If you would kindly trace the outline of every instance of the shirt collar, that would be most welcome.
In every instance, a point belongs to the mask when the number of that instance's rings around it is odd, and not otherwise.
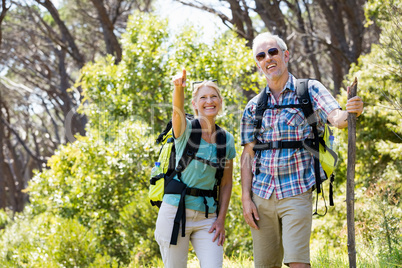
[[[287,82],[285,86],[285,89],[290,89],[288,90],[295,91],[296,89],[296,83],[297,79],[290,73],[289,72],[289,77]]]
[[[287,83],[286,83],[284,88],[281,92],[281,93],[285,91],[287,89],[295,92],[296,88],[296,80],[297,80],[289,71],[289,77]],[[268,84],[265,89],[267,93],[267,94],[271,94],[271,89],[270,91]]]

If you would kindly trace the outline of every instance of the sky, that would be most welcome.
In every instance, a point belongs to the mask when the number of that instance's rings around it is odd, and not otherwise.
[[[181,29],[182,27],[190,22],[196,26],[202,26],[204,30],[203,31],[206,40],[212,40],[217,34],[222,33],[228,29],[217,16],[214,15],[205,11],[202,11],[198,9],[183,5],[173,0],[156,0],[155,6],[155,10],[156,14],[169,19],[169,27],[173,32],[177,29]],[[221,5],[218,0],[200,0],[204,3],[212,3],[212,5]],[[59,6],[62,0],[52,0],[56,7]],[[227,14],[229,17],[231,16]]]
[[[180,29],[184,26],[190,22],[192,24],[196,26],[202,26],[204,35],[206,40],[212,40],[218,34],[228,29],[222,22],[219,18],[205,11],[183,5],[175,1],[171,0],[158,0],[156,4],[156,14],[168,18],[169,22],[169,27],[173,32],[177,29]],[[214,2],[218,1],[204,0],[203,3]]]

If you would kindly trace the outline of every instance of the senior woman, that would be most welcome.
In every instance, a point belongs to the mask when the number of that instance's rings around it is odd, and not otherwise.
[[[222,267],[223,259],[223,246],[225,239],[225,220],[232,189],[232,182],[233,160],[236,154],[233,135],[225,131],[226,139],[226,152],[222,177],[220,181],[218,204],[213,197],[204,195],[196,196],[186,194],[183,201],[185,205],[185,222],[184,233],[182,229],[184,225],[182,220],[176,241],[172,244],[172,231],[182,196],[178,194],[169,194],[165,193],[156,224],[155,237],[159,245],[165,267],[169,268],[186,267],[190,240],[199,260],[201,268]],[[217,180],[215,176],[217,168],[206,163],[218,164],[217,149],[217,130],[221,128],[215,124],[216,117],[222,108],[223,100],[218,86],[212,81],[204,81],[195,85],[192,94],[192,106],[201,130],[201,139],[195,159],[190,162],[187,167],[180,175],[173,179],[181,182],[190,188],[205,191],[213,190]],[[174,87],[173,94],[173,108],[172,121],[173,133],[176,150],[176,164],[178,164],[188,142],[194,123],[186,118],[184,108],[185,97],[184,90],[186,83],[186,71],[184,70],[172,78]]]

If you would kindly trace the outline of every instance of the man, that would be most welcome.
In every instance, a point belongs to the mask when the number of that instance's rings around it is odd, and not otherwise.
[[[241,135],[241,142],[244,147],[241,159],[241,167],[243,214],[246,222],[250,225],[253,239],[255,267],[281,267],[283,262],[293,268],[310,267],[309,241],[311,232],[312,216],[312,189],[315,184],[314,159],[311,153],[303,148],[279,148],[254,152],[253,148],[257,141],[264,143],[282,141],[300,141],[313,138],[312,128],[307,124],[303,112],[296,108],[267,109],[263,115],[261,131],[254,136],[254,126],[256,107],[258,95],[247,104],[242,118]],[[290,54],[284,41],[277,36],[266,33],[257,36],[253,42],[253,55],[260,72],[265,75],[268,84],[266,89],[268,97],[267,105],[286,105],[299,103],[295,92],[296,78],[288,72],[288,65]],[[346,111],[342,111],[338,103],[323,85],[315,80],[309,80],[308,88],[314,111],[318,119],[318,132],[322,133],[326,121],[338,128],[343,128],[347,126],[348,113],[356,113],[358,117],[363,112],[363,102],[358,96],[347,101]]]

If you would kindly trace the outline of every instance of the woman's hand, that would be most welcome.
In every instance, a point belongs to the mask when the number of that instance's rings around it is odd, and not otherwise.
[[[182,73],[178,73],[177,75],[173,76],[172,81],[175,88],[178,87],[185,87],[186,85],[186,70],[184,69],[183,68]]]
[[[223,246],[225,239],[225,234],[224,221],[223,221],[218,218],[217,219],[212,225],[209,231],[209,233],[213,233],[215,231],[214,237],[213,238],[213,242],[215,242],[218,238],[218,246]]]

